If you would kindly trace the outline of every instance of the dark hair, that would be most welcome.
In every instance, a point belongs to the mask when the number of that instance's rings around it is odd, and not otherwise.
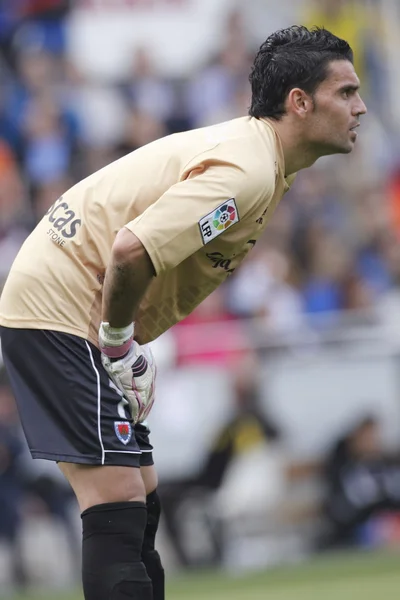
[[[298,87],[309,94],[313,94],[320,83],[327,77],[329,64],[332,60],[347,60],[353,63],[353,51],[347,42],[337,37],[326,29],[316,27],[309,30],[303,26],[292,26],[271,34],[261,46],[255,58],[251,73],[249,77],[252,89],[252,99],[249,114],[255,118],[266,117],[278,119],[285,114],[285,101],[291,89]]]

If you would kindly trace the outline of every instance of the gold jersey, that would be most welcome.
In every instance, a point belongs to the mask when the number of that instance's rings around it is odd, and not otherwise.
[[[285,179],[282,149],[279,138],[268,120],[243,117],[213,126],[167,136],[143,147],[112,163],[75,185],[56,201],[23,244],[12,266],[0,300],[0,324],[7,327],[55,330],[80,336],[96,344],[101,315],[103,281],[116,234],[124,225],[142,241],[152,261],[156,273],[140,305],[136,320],[135,337],[140,344],[153,340],[187,315],[235,270],[260,236],[293,178]]]

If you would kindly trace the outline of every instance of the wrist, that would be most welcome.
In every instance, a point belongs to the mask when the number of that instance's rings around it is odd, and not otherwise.
[[[119,328],[111,327],[108,322],[102,322],[99,331],[99,343],[101,352],[110,358],[118,359],[126,355],[132,345],[134,333],[134,322],[125,327]]]

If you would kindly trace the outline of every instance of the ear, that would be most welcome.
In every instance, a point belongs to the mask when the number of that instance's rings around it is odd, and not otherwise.
[[[314,103],[312,97],[303,90],[299,88],[293,88],[289,93],[287,99],[287,108],[288,112],[296,113],[299,117],[304,117],[314,110]]]

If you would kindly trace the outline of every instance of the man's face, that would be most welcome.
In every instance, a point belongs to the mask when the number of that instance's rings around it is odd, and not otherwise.
[[[351,62],[344,60],[337,60],[330,63],[327,77],[318,87],[314,95],[314,109],[309,115],[305,123],[307,137],[311,143],[315,145],[321,156],[330,154],[351,152],[357,139],[357,132],[355,128],[359,125],[359,116],[366,113],[367,109],[359,94],[359,80]]]

